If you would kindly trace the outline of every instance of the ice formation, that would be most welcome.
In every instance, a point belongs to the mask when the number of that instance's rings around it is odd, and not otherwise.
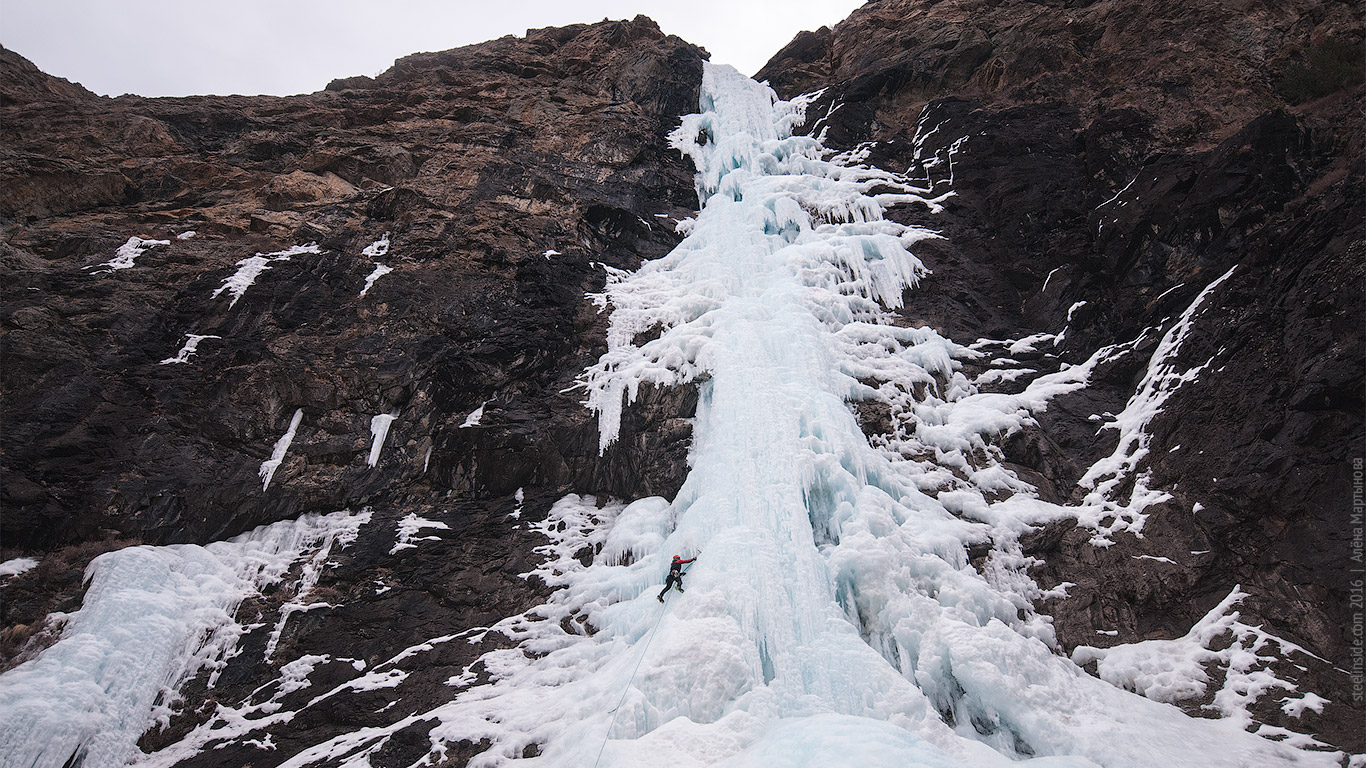
[[[271,262],[288,261],[294,256],[304,254],[318,254],[323,251],[315,244],[310,244],[292,247],[282,251],[267,253],[259,253],[237,262],[238,270],[231,276],[225,279],[220,287],[214,291],[211,298],[216,298],[225,291],[231,294],[232,298],[229,306],[230,310],[263,271],[269,270]]]
[[[0,563],[0,578],[9,577],[20,575],[30,570],[38,565],[38,560],[33,558],[19,557]]]
[[[133,267],[137,257],[154,247],[159,246],[169,245],[171,241],[146,239],[134,236],[117,249],[114,257],[109,261],[95,266],[108,267],[91,274],[100,274]]]
[[[337,513],[328,517],[336,522],[329,530],[324,531],[321,540],[311,551],[311,556],[302,560],[300,572],[293,591],[293,598],[281,605],[279,617],[268,638],[264,655],[266,660],[270,660],[277,647],[285,627],[293,614],[334,606],[325,602],[303,602],[317,582],[326,566],[333,546],[346,547],[356,539],[360,526],[370,521],[372,514],[368,509],[358,514]]]
[[[393,271],[392,268],[375,261],[373,271],[366,277],[364,286],[358,297],[364,297],[373,286],[378,279]]]
[[[278,439],[273,448],[271,457],[261,464],[258,471],[263,483],[262,487],[263,493],[268,487],[275,472],[281,464],[302,420],[303,412],[301,408],[296,410],[292,417],[286,433]]]
[[[419,537],[418,535],[423,529],[448,530],[449,526],[444,523],[423,518],[414,513],[410,513],[399,522],[398,530],[394,546],[390,549],[389,554],[393,555],[404,549],[416,548],[415,541],[441,541],[440,536],[429,536]]]
[[[172,364],[188,363],[190,356],[196,353],[199,343],[207,339],[219,339],[222,337],[215,335],[186,334],[186,342],[180,349],[175,356],[160,361],[161,365]]]
[[[484,408],[490,401],[485,401],[477,408],[468,414],[466,418],[458,427],[463,428],[477,426],[481,423]]]
[[[892,311],[927,270],[910,250],[936,232],[884,219],[888,205],[916,202],[933,214],[952,193],[952,165],[970,142],[962,135],[929,154],[925,139],[950,127],[922,119],[914,148],[923,180],[862,166],[862,150],[833,156],[817,138],[793,134],[813,96],[787,102],[729,67],[706,65],[699,113],[686,117],[670,141],[696,163],[701,212],[677,224],[685,239],[673,252],[630,273],[611,269],[597,305],[611,309],[607,351],[579,382],[599,420],[602,449],[616,439],[622,412],[644,383],[699,386],[689,474],[678,496],[617,503],[569,495],[531,526],[545,536],[544,563],[532,573],[555,590],[545,604],[496,624],[423,642],[314,697],[398,686],[407,674],[391,665],[441,645],[501,632],[514,643],[480,658],[487,683],[469,667],[449,679],[452,699],[383,726],[346,732],[292,756],[283,765],[365,765],[395,734],[417,725],[429,730],[433,763],[456,741],[487,746],[470,767],[623,768],[651,765],[775,768],[819,765],[900,768],[1074,768],[1335,766],[1341,754],[1305,751],[1313,740],[1275,728],[1248,733],[1247,703],[1274,690],[1290,715],[1323,708],[1323,699],[1262,674],[1271,644],[1290,654],[1302,650],[1237,621],[1238,590],[1179,641],[1079,650],[1076,661],[1058,654],[1050,623],[1032,607],[1045,593],[1029,578],[1019,536],[1041,521],[1086,515],[1110,503],[1107,479],[1135,471],[1147,445],[1142,429],[1170,391],[1205,368],[1177,371],[1174,356],[1212,284],[1162,339],[1138,394],[1114,421],[1121,447],[1094,474],[1096,498],[1076,509],[1045,503],[1006,467],[992,439],[1026,426],[1054,397],[1084,387],[1097,364],[1135,350],[1141,339],[1097,350],[1085,363],[1043,374],[1010,358],[1058,342],[1058,334],[958,344],[927,328],[906,328]],[[96,560],[90,596],[56,647],[0,678],[0,729],[23,734],[51,727],[60,740],[0,740],[4,764],[58,765],[79,749],[91,764],[118,764],[186,676],[220,662],[240,631],[229,619],[234,603],[299,561],[295,587],[266,643],[269,660],[292,614],[328,606],[306,600],[329,555],[368,515],[285,525],[333,533],[274,548],[258,543],[269,529],[208,547],[135,548]],[[312,684],[308,674],[328,657],[307,656],[285,662],[271,698],[220,707],[181,741],[140,762],[168,767],[225,738],[272,746],[259,730],[291,720],[278,699]],[[110,708],[90,660],[123,658],[122,647],[83,654],[79,641],[126,643],[130,622],[167,624],[152,678],[124,674],[141,697]],[[1215,698],[1222,719],[1191,718],[1167,702],[1203,686],[1205,661],[1222,664],[1229,681]],[[655,595],[673,554],[697,557],[680,592],[661,605]],[[240,296],[270,260],[288,258],[293,250],[250,258],[222,288]],[[891,433],[868,439],[854,415],[864,401],[890,411]],[[420,530],[444,526],[411,514],[400,522],[392,554],[412,545]],[[35,690],[71,683],[70,711],[39,708]],[[368,465],[375,466],[396,413],[374,415]],[[297,426],[298,412],[261,473],[267,486]],[[973,382],[960,369],[967,360],[996,366]],[[1022,382],[1015,394],[982,392],[978,384]],[[1236,638],[1227,652],[1211,650],[1218,632]],[[990,551],[983,561],[969,562],[968,547]],[[461,426],[479,424],[482,405]],[[1096,662],[1100,679],[1077,664]]]
[[[546,564],[535,573],[557,590],[548,603],[494,627],[520,644],[482,658],[494,681],[472,686],[472,674],[451,679],[460,695],[433,710],[317,745],[291,765],[344,756],[357,765],[400,729],[434,717],[433,744],[463,740],[491,745],[470,766],[856,766],[1330,766],[1337,757],[1254,736],[1237,719],[1205,720],[1098,679],[1055,651],[1050,623],[1031,608],[1042,592],[1027,575],[1018,537],[1034,523],[1076,512],[1042,502],[1004,466],[989,438],[1020,428],[1053,397],[1083,386],[1097,362],[1130,352],[1133,344],[1100,349],[1086,363],[1036,377],[1018,394],[980,393],[960,371],[960,361],[1033,349],[1051,336],[964,347],[926,328],[905,328],[890,314],[925,270],[908,249],[935,233],[883,219],[885,206],[916,200],[933,212],[951,191],[950,178],[911,181],[897,174],[835,162],[815,138],[792,135],[809,100],[787,102],[728,67],[706,65],[699,113],[686,118],[671,140],[696,163],[701,211],[674,252],[631,273],[613,270],[597,304],[612,311],[607,352],[582,378],[588,404],[599,413],[603,448],[615,440],[622,410],[643,383],[699,385],[689,476],[676,498],[605,504],[568,496],[537,527],[548,539]],[[869,443],[849,405],[877,400],[892,409],[893,434]],[[681,593],[662,606],[653,598],[672,554],[698,555]],[[968,545],[991,545],[980,569],[969,562]],[[963,138],[935,166],[947,177]]]
[[[1206,669],[1217,668],[1223,673],[1223,682],[1208,708],[1246,729],[1255,724],[1247,708],[1261,696],[1276,690],[1294,692],[1297,685],[1278,677],[1268,667],[1268,663],[1294,653],[1310,655],[1304,648],[1243,622],[1235,608],[1248,595],[1237,587],[1182,637],[1174,640],[1150,640],[1104,648],[1078,646],[1071,655],[1078,664],[1097,663],[1097,672],[1102,679],[1155,700],[1174,703],[1203,697],[1210,681]],[[1282,698],[1282,709],[1296,718],[1306,709],[1321,710],[1326,701],[1312,692],[1300,696]],[[1325,746],[1310,737],[1260,725],[1258,732],[1281,736],[1297,746]],[[1274,644],[1277,653],[1268,654]]]
[[[206,545],[136,546],[101,555],[92,562],[86,574],[89,585],[80,611],[65,616],[60,639],[37,657],[0,676],[0,765],[33,768],[60,768],[65,765],[120,766],[139,753],[135,742],[146,729],[171,715],[181,683],[207,669],[211,686],[245,630],[232,619],[237,604],[266,586],[283,582],[298,559],[352,539],[368,515],[338,513],[323,517],[313,515],[260,528],[230,540]]]
[[[1147,472],[1138,472],[1138,465],[1148,453],[1150,438],[1145,428],[1161,410],[1164,403],[1182,384],[1196,379],[1213,362],[1213,358],[1183,371],[1179,370],[1176,358],[1182,343],[1203,303],[1215,288],[1232,275],[1236,265],[1211,283],[1193,300],[1175,325],[1164,335],[1150,359],[1144,377],[1123,411],[1101,427],[1119,431],[1118,444],[1111,456],[1098,461],[1079,479],[1079,485],[1089,491],[1082,503],[1083,512],[1079,513],[1079,521],[1098,530],[1093,543],[1104,545],[1110,542],[1109,536],[1123,530],[1140,532],[1146,517],[1145,508],[1172,498],[1169,493],[1149,488]],[[1116,500],[1113,493],[1132,475],[1133,486],[1126,500]]]
[[[362,250],[362,255],[373,258],[384,256],[389,252],[390,244],[389,233],[385,232],[381,238],[373,242]],[[372,272],[366,277],[364,286],[358,297],[363,298],[373,286],[378,279],[393,271],[390,267],[376,261]]]
[[[381,238],[373,242],[362,250],[362,255],[374,258],[386,255],[390,247],[389,233],[385,232]]]
[[[379,414],[371,418],[372,445],[367,460],[368,466],[373,467],[377,465],[383,445],[391,425],[397,417],[397,413],[391,414]]]

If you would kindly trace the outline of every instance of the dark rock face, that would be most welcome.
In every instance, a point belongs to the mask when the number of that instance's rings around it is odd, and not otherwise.
[[[174,742],[213,713],[212,702],[245,703],[279,663],[308,654],[359,659],[371,666],[429,638],[485,627],[543,601],[544,586],[520,576],[537,566],[544,537],[527,527],[568,491],[626,498],[673,493],[684,478],[693,398],[689,391],[646,393],[623,427],[623,440],[599,457],[597,425],[569,387],[602,350],[606,318],[583,295],[604,285],[604,266],[629,269],[674,247],[673,221],[696,210],[691,168],[664,137],[696,105],[704,53],[641,19],[541,31],[451,51],[410,56],[379,77],[334,81],[324,93],[288,98],[101,99],[39,72],[12,52],[0,51],[0,203],[4,411],[3,557],[38,555],[43,564],[5,584],[2,649],[8,667],[51,639],[42,617],[79,606],[82,569],[98,553],[135,543],[205,543],[306,513],[369,508],[374,516],[354,546],[338,551],[311,596],[337,607],[292,616],[271,664],[261,654],[283,598],[266,595],[242,607],[267,626],[249,633],[213,691],[192,681],[183,716],[143,739],[146,750]],[[423,656],[387,711],[374,692],[343,690],[271,734],[281,748],[267,753],[239,744],[190,763],[276,765],[301,749],[362,725],[382,726],[433,705],[446,683],[502,637],[494,633],[484,643],[450,642]],[[445,545],[389,554],[397,521],[412,512],[445,525]],[[427,750],[425,732],[391,738],[374,765],[407,765]],[[320,665],[296,705],[359,674],[348,662]],[[258,472],[300,408],[303,416],[287,453],[264,492]],[[240,297],[214,293],[255,253],[266,266]],[[102,267],[131,236],[165,243],[141,251],[130,269]],[[375,467],[368,466],[372,416],[397,413]],[[189,334],[205,336],[186,363],[170,364]],[[377,263],[392,268],[360,295]],[[387,253],[361,252],[387,237]]]
[[[82,569],[99,553],[139,543],[209,542],[306,513],[370,509],[355,544],[333,551],[308,600],[333,606],[292,615],[269,662],[263,653],[287,593],[255,596],[238,615],[251,629],[211,690],[203,677],[187,685],[181,715],[142,738],[148,752],[178,742],[224,707],[253,707],[275,694],[280,663],[317,655],[308,687],[281,695],[294,720],[216,739],[184,765],[274,765],[344,732],[389,726],[449,699],[455,678],[488,678],[475,660],[509,640],[481,629],[542,602],[548,588],[532,577],[544,536],[528,527],[566,492],[625,498],[673,494],[684,478],[695,391],[646,389],[624,416],[621,440],[599,457],[596,426],[571,389],[577,374],[601,353],[606,319],[583,296],[602,287],[605,271],[663,255],[678,241],[671,222],[696,209],[691,169],[663,138],[696,105],[703,53],[642,19],[555,29],[402,60],[382,76],[339,79],[315,95],[287,98],[100,99],[0,48],[0,383],[4,388],[0,557],[37,556],[39,567],[4,582],[0,664],[9,667],[52,639],[43,617],[80,606]],[[1048,501],[1077,503],[1081,475],[1116,444],[1090,417],[1123,411],[1162,335],[1212,281],[1234,270],[1203,302],[1175,362],[1203,373],[1175,390],[1149,425],[1148,485],[1173,497],[1149,508],[1142,539],[1124,532],[1104,549],[1073,523],[1045,526],[1024,539],[1041,587],[1073,582],[1068,598],[1043,601],[1063,649],[1179,636],[1240,583],[1248,594],[1241,616],[1329,661],[1275,671],[1332,701],[1322,714],[1290,722],[1268,695],[1254,714],[1358,752],[1362,710],[1350,691],[1347,582],[1352,458],[1363,456],[1363,160],[1360,20],[1347,2],[1117,3],[873,0],[837,27],[801,34],[761,72],[784,96],[828,87],[808,113],[833,149],[865,148],[868,162],[953,188],[936,223],[947,237],[916,250],[934,273],[906,297],[905,321],[931,325],[960,342],[1066,332],[1051,350],[1018,355],[1020,363],[1047,373],[1113,343],[1132,348],[1096,368],[1088,388],[1052,401],[1037,426],[999,441],[1011,467]],[[373,766],[408,766],[428,751],[428,721],[393,732],[369,758]],[[422,531],[441,540],[393,554],[395,526],[410,513],[448,527]],[[301,424],[266,490],[258,473],[299,409]],[[256,253],[266,267],[237,300],[219,290]],[[105,266],[132,237],[158,241],[124,270]],[[373,416],[396,415],[375,467],[368,466]],[[394,688],[366,689],[356,665],[407,674]],[[462,766],[480,745],[450,744],[443,764]],[[889,413],[859,412],[867,431],[887,429]],[[204,337],[186,363],[171,364],[190,334]],[[450,636],[406,660],[390,661],[407,647]],[[393,269],[366,286],[378,263]]]
[[[602,321],[581,298],[604,280],[597,262],[624,268],[667,251],[676,238],[660,214],[680,215],[695,206],[689,170],[662,138],[680,114],[694,108],[701,61],[698,51],[641,21],[544,31],[453,51],[409,57],[371,82],[333,84],[334,90],[297,98],[116,99],[50,98],[6,107],[3,220],[5,228],[6,546],[26,550],[100,537],[105,530],[153,543],[213,540],[305,511],[363,505],[405,483],[489,497],[540,484],[627,495],[676,482],[677,469],[623,471],[617,454],[598,462],[591,424],[563,391],[595,351]],[[271,263],[235,305],[213,295],[241,259],[313,242],[321,251]],[[256,471],[299,407],[305,416],[289,454],[265,494]],[[132,235],[171,241],[140,254],[133,269],[96,273]],[[366,467],[371,415],[398,412],[379,467]],[[167,365],[189,333],[209,336],[186,365]],[[375,261],[395,270],[359,297]],[[459,432],[464,416],[487,402],[481,425]],[[389,233],[388,255],[367,257],[360,251]],[[24,76],[32,67],[6,52],[9,68]]]
[[[1175,362],[1184,370],[1212,361],[1199,377],[1177,389],[1149,425],[1150,451],[1138,468],[1172,499],[1149,508],[1142,538],[1122,533],[1108,549],[1088,545],[1092,533],[1069,524],[1048,527],[1025,539],[1028,550],[1043,561],[1032,573],[1044,588],[1073,581],[1068,598],[1045,601],[1063,648],[1178,637],[1240,583],[1248,594],[1241,617],[1330,660],[1275,671],[1334,702],[1320,715],[1293,722],[1268,697],[1253,711],[1263,722],[1304,730],[1340,747],[1360,752],[1363,711],[1345,675],[1352,641],[1348,590],[1352,458],[1363,456],[1363,224],[1362,25],[1346,3],[1130,4],[875,0],[834,28],[800,35],[758,74],[786,97],[828,86],[813,108],[832,148],[850,149],[865,142],[869,163],[943,181],[951,148],[953,197],[936,223],[947,237],[919,252],[934,274],[907,296],[906,320],[931,325],[960,341],[1066,331],[1053,351],[1020,362],[1043,371],[1084,360],[1099,347],[1145,338],[1131,352],[1097,368],[1088,388],[1053,401],[1037,428],[1009,436],[1002,445],[1017,472],[1051,501],[1076,503],[1084,494],[1077,482],[1092,463],[1115,450],[1114,432],[1098,432],[1090,414],[1119,413],[1133,393],[1162,334],[1210,282],[1235,269],[1202,306]]]

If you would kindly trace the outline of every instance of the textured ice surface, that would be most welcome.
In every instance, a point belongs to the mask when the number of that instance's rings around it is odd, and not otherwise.
[[[268,488],[275,472],[282,462],[295,436],[297,429],[301,422],[303,414],[302,409],[296,409],[286,433],[278,439],[273,448],[271,457],[262,463],[259,468],[258,473],[263,483],[262,488],[263,492]]]
[[[324,517],[309,516],[260,528],[227,541],[206,545],[136,546],[96,557],[87,571],[88,588],[80,610],[67,616],[60,639],[36,658],[0,675],[0,765],[61,768],[77,755],[85,766],[120,766],[137,754],[136,740],[149,726],[171,714],[180,684],[202,670],[220,670],[244,629],[231,619],[238,603],[261,588],[282,581],[295,562],[315,550],[327,551],[334,542],[350,537],[369,516],[338,513]]]
[[[418,717],[436,717],[435,741],[489,741],[474,767],[508,764],[534,744],[540,756],[516,763],[540,766],[882,766],[1232,766],[1333,765],[1334,759],[1249,735],[1235,719],[1204,721],[1091,676],[1055,651],[1051,625],[1031,608],[1041,591],[1028,576],[1018,537],[1033,524],[1077,512],[1043,502],[1004,466],[990,438],[1024,427],[1053,397],[1083,387],[1096,364],[1130,348],[1099,349],[1087,363],[1032,378],[1017,395],[982,393],[960,373],[960,361],[986,356],[925,328],[902,328],[891,313],[926,270],[909,250],[933,232],[884,220],[886,205],[917,201],[933,213],[951,193],[951,168],[961,137],[923,183],[827,156],[817,139],[792,135],[808,100],[785,101],[727,67],[706,66],[699,114],[686,117],[671,141],[695,162],[702,209],[675,251],[630,273],[611,269],[597,305],[611,311],[607,352],[581,379],[589,405],[599,413],[603,448],[616,439],[622,410],[644,383],[700,385],[689,476],[675,499],[643,499],[625,506],[568,496],[537,527],[550,541],[539,577],[557,590],[547,604],[493,627],[520,644],[483,657],[494,682],[465,689],[454,701]],[[849,405],[877,401],[891,407],[894,433],[870,445]],[[654,598],[673,554],[699,558],[666,606]],[[1003,356],[1037,349],[1054,335],[984,344]],[[365,747],[359,732],[316,747],[316,755]],[[990,545],[980,570],[969,562],[967,547]]]

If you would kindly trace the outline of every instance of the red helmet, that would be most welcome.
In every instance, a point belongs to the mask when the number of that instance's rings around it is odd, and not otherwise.
[[[676,561],[681,559],[682,558],[678,555],[674,555],[672,559]]]

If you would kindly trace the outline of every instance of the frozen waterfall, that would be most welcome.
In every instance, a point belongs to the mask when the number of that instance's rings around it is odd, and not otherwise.
[[[1006,467],[992,439],[1024,426],[1056,396],[1084,387],[1096,363],[1131,349],[1102,348],[1085,363],[1035,377],[1015,394],[981,392],[961,371],[962,362],[986,358],[980,346],[1039,341],[956,343],[929,328],[907,328],[894,312],[929,271],[913,253],[952,191],[951,163],[971,158],[971,141],[964,136],[919,166],[944,177],[917,179],[857,164],[866,153],[831,154],[816,136],[793,135],[814,95],[787,101],[729,67],[706,65],[699,113],[687,116],[669,140],[696,164],[700,212],[679,226],[686,237],[673,252],[630,273],[609,268],[606,288],[592,299],[610,315],[606,352],[578,381],[607,449],[642,385],[699,387],[688,477],[676,497],[618,502],[568,495],[532,526],[547,538],[536,575],[554,589],[546,603],[494,625],[429,639],[394,656],[386,665],[448,642],[475,642],[492,631],[512,639],[448,679],[449,696],[425,711],[398,708],[390,725],[354,729],[285,757],[282,766],[365,765],[396,733],[426,729],[432,750],[413,765],[441,764],[449,744],[481,745],[470,767],[887,768],[1215,768],[1338,765],[1338,753],[1305,751],[1246,732],[1243,718],[1201,719],[1091,676],[1059,650],[1018,538],[1036,524],[1069,517],[1095,528],[1081,509],[1047,503]],[[138,735],[175,712],[181,683],[205,673],[211,686],[245,630],[233,615],[239,603],[278,583],[279,616],[264,650],[270,660],[290,616],[327,603],[305,601],[333,550],[354,541],[370,512],[286,521],[208,546],[131,547],[94,560],[85,605],[67,619],[59,642],[0,677],[0,763],[26,766],[115,765],[169,766],[293,717],[277,700],[304,680],[321,655],[280,663],[280,688],[267,699],[224,705],[173,745],[142,755]],[[1166,673],[1170,648],[1204,652],[1214,629],[1259,630],[1236,622],[1234,595],[1188,637],[1127,653],[1084,649],[1078,657],[1104,661],[1107,679],[1124,680],[1131,667]],[[239,297],[266,264],[318,249],[311,245],[246,259],[221,287]],[[696,558],[681,591],[655,598],[674,554]],[[447,527],[413,513],[402,519],[390,555],[411,547],[420,529]],[[889,434],[869,440],[855,416],[865,402],[888,414]],[[397,686],[408,673],[390,668],[344,684],[370,690]],[[373,416],[369,466],[376,465],[395,413]],[[302,417],[299,410],[260,473],[267,486]],[[884,212],[901,203],[922,212],[924,227],[895,223]],[[478,425],[481,407],[462,426]]]
[[[785,101],[727,66],[706,67],[699,114],[687,116],[670,140],[696,163],[701,210],[675,251],[630,273],[612,272],[598,303],[612,312],[607,354],[582,377],[588,404],[600,414],[603,447],[616,439],[620,415],[643,383],[700,385],[690,474],[677,497],[602,508],[572,495],[558,504],[540,528],[551,539],[541,576],[559,589],[548,604],[502,625],[522,646],[484,657],[497,679],[428,714],[441,718],[433,739],[488,739],[493,746],[469,765],[677,766],[1151,766],[1334,765],[1333,758],[1261,739],[1227,721],[1198,719],[1090,676],[1055,650],[1050,623],[1031,608],[1040,590],[1028,577],[1017,537],[1028,525],[1069,513],[1040,501],[1002,465],[989,437],[1021,426],[1054,395],[1084,386],[1093,362],[1038,378],[1018,395],[982,394],[958,371],[959,361],[979,354],[932,331],[898,326],[891,311],[926,270],[910,250],[934,232],[883,219],[886,206],[915,201],[932,214],[952,191],[871,168],[839,164],[813,137],[793,135],[807,100]],[[858,400],[879,401],[892,408],[895,438],[870,446],[849,405]],[[661,607],[653,596],[673,554],[699,555],[681,593]],[[991,544],[992,553],[980,571],[967,560],[969,544]],[[587,546],[598,554],[586,567],[574,557]],[[587,623],[595,633],[566,631]]]

